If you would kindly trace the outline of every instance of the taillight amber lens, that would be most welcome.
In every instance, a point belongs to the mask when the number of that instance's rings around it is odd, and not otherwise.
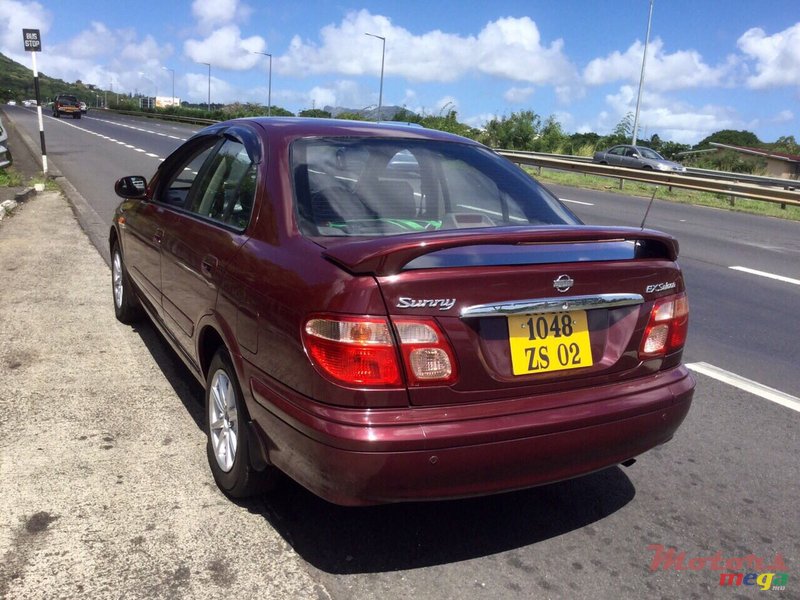
[[[680,349],[684,346],[688,330],[688,320],[689,310],[688,299],[685,293],[675,295],[656,300],[651,311],[650,318],[645,330],[639,353],[640,358],[644,359],[662,356]]]

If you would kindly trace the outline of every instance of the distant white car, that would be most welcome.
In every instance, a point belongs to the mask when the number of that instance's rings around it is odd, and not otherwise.
[[[14,100],[9,100],[7,103],[7,105],[11,106],[15,106],[16,105],[16,101]]]

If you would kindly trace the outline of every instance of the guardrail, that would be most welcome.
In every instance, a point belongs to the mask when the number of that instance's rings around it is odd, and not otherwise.
[[[787,205],[800,206],[800,192],[793,189],[784,189],[724,179],[695,176],[688,177],[684,174],[672,173],[595,164],[584,160],[576,161],[562,155],[547,155],[525,152],[498,150],[499,154],[516,163],[536,166],[559,170],[586,173],[653,184],[722,194],[732,197],[745,198]],[[796,182],[789,180],[780,180],[788,185]]]
[[[133,116],[139,116],[149,118],[172,121],[181,122],[189,124],[210,125],[220,122],[217,120],[193,117],[189,117],[174,115],[163,113],[151,113],[143,111],[127,111],[115,109],[101,109],[118,114]]]

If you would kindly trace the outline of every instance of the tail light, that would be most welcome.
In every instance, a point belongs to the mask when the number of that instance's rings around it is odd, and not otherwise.
[[[395,324],[400,354],[388,321],[384,318],[370,317],[311,317],[303,328],[303,339],[307,352],[313,363],[323,374],[344,385],[356,385],[368,387],[390,387],[402,385],[400,355],[405,367],[409,385],[440,384],[454,382],[457,376],[452,349],[441,331],[432,319],[398,319]]]
[[[689,310],[688,299],[685,293],[675,295],[656,300],[651,311],[650,318],[645,330],[639,353],[641,359],[663,356],[680,349],[684,346],[688,330],[688,320]]]

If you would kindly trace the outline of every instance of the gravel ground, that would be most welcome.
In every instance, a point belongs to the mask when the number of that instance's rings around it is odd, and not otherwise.
[[[109,270],[76,222],[67,201],[56,191],[39,194],[0,224],[0,424],[0,598],[187,598],[202,597],[329,598],[327,591],[310,577],[302,560],[259,511],[231,502],[216,489],[206,462],[202,417],[202,389],[173,374],[181,369],[175,357],[167,354],[148,323],[134,329],[117,323],[113,315]]]

